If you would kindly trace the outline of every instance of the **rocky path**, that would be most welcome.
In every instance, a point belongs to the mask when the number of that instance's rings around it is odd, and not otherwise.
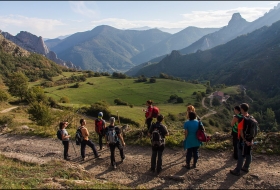
[[[94,159],[89,147],[86,148],[87,155],[88,157],[86,161],[81,161],[80,154],[80,147],[70,143],[70,149],[71,159],[70,163],[82,165],[85,170],[93,173],[97,179],[115,182],[134,188],[179,189],[193,188],[222,189],[244,188],[253,189],[280,189],[280,184],[279,180],[280,174],[280,156],[257,155],[253,155],[253,160],[249,174],[243,173],[239,177],[229,174],[229,170],[235,168],[236,161],[232,159],[230,151],[213,151],[201,149],[200,156],[197,168],[188,170],[183,167],[185,160],[184,151],[180,148],[173,148],[175,149],[166,148],[163,157],[163,171],[158,175],[149,171],[151,154],[151,147],[129,146],[125,147],[126,158],[122,164],[118,150],[116,152],[116,160],[119,166],[114,171],[110,166],[110,157],[108,147],[100,151],[101,159]],[[4,134],[0,136],[0,153],[9,157],[17,158],[24,161],[37,163],[41,164],[56,159],[62,159],[62,154],[63,147],[60,141],[56,139],[45,138],[41,138],[34,136],[24,136]]]
[[[17,108],[19,106],[16,106],[12,107],[5,109],[1,111],[0,112],[1,113],[6,113],[12,110]]]

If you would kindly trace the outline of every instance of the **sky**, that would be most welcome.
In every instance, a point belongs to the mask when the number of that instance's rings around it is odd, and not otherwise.
[[[194,26],[202,28],[216,28],[226,26],[231,18],[233,13],[239,12],[244,19],[251,22],[262,16],[271,9],[273,9],[280,1],[0,1],[0,30],[7,32],[13,35],[17,34],[21,31],[27,31],[37,36],[41,36],[44,38],[53,38],[91,30],[97,26],[102,25],[109,25],[118,29],[125,29],[138,28],[146,26],[153,28],[178,28],[183,29],[189,26]]]

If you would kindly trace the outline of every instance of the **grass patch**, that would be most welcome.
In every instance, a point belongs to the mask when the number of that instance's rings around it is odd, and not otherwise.
[[[0,185],[2,189],[59,189],[63,188],[70,189],[123,189],[128,189],[128,187],[113,183],[100,181],[101,180],[95,180],[93,175],[90,173],[85,171],[78,167],[72,165],[63,161],[54,161],[41,165],[24,162],[20,161],[16,159],[7,158],[0,154]],[[53,180],[54,177],[57,180]]]
[[[240,90],[238,85],[234,86],[226,87],[226,88],[219,90],[229,95],[235,95],[240,93]]]

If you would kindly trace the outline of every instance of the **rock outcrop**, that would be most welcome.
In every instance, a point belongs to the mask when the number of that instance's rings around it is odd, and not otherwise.
[[[22,48],[30,52],[33,52],[44,55],[45,56],[49,59],[60,65],[70,68],[78,69],[72,62],[63,60],[58,58],[55,52],[51,51],[50,52],[48,48],[45,44],[42,37],[37,37],[37,36],[25,31],[21,31],[20,33],[15,36],[12,35],[7,32],[2,32],[2,34],[6,39],[11,41],[13,42]]]
[[[4,38],[4,36],[0,34],[0,45],[2,50],[7,53],[17,57],[18,56],[22,57],[27,56],[31,55],[30,54],[30,52],[22,48],[10,41]]]

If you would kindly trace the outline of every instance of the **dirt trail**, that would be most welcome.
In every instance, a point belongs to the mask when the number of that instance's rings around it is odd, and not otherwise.
[[[134,188],[155,188],[160,189],[164,188],[168,189],[197,188],[221,189],[236,188],[262,189],[266,188],[273,189],[271,188],[280,189],[280,184],[279,180],[280,174],[280,156],[275,156],[259,155],[253,154],[253,160],[250,173],[247,174],[243,173],[240,177],[230,175],[228,171],[236,166],[236,161],[231,158],[232,153],[228,151],[217,151],[201,150],[197,168],[188,170],[183,167],[185,160],[184,151],[180,148],[171,149],[167,147],[164,151],[163,160],[163,171],[158,175],[149,171],[151,154],[151,147],[129,146],[125,147],[126,158],[122,164],[119,153],[120,152],[116,151],[116,160],[119,167],[114,171],[110,166],[110,152],[107,147],[101,151],[101,159],[94,159],[89,147],[86,148],[88,159],[82,162],[80,155],[80,147],[75,145],[76,155],[71,142],[70,147],[71,163],[79,164],[83,166],[85,170],[93,173],[97,179],[115,182]],[[56,139],[46,138],[41,138],[34,136],[24,136],[3,134],[5,135],[0,135],[0,153],[9,157],[17,158],[24,161],[40,163],[44,163],[56,159],[62,159],[63,155],[62,151],[63,147],[60,141]]]
[[[6,113],[12,110],[17,108],[19,106],[13,106],[15,107],[8,108],[1,111],[0,112],[1,113]]]
[[[209,116],[213,114],[216,114],[217,112],[208,108],[209,107],[206,107],[204,102],[205,100],[205,96],[202,100],[202,106],[210,111],[210,113],[208,113],[202,116],[201,119],[202,119]]]

